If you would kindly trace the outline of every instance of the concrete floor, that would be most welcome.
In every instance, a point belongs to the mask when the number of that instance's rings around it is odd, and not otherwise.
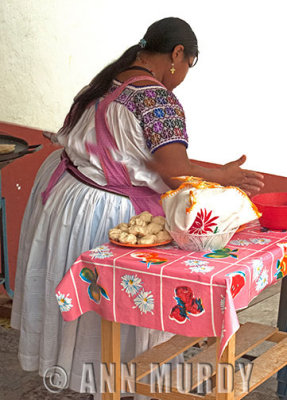
[[[17,351],[19,336],[19,332],[6,326],[0,326],[0,400],[42,400],[59,399],[63,400],[74,399],[89,399],[90,395],[76,393],[69,390],[65,390],[58,394],[54,394],[47,391],[40,376],[35,372],[27,372],[22,370],[17,359]],[[241,323],[248,321],[256,322],[276,326],[277,320],[277,313],[279,301],[279,293],[265,301],[239,313],[239,319]],[[278,399],[276,392],[277,383],[276,380],[276,374],[243,399],[250,400],[273,400]],[[261,345],[250,354],[257,355],[262,349]],[[190,352],[199,351],[195,349],[191,349]],[[267,346],[270,344],[266,343],[262,346]]]

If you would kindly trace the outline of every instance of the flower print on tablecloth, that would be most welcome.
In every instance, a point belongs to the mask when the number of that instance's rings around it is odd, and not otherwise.
[[[235,246],[247,246],[252,243],[248,240],[244,239],[237,239],[235,240],[231,240],[230,243],[231,244]]]
[[[138,251],[140,252],[135,252],[130,255],[133,257],[139,259],[139,260],[141,263],[145,263],[147,267],[147,269],[149,269],[151,265],[159,265],[168,261],[166,258],[161,257],[158,253],[154,252],[144,251]]]
[[[69,292],[67,295],[63,294],[59,291],[58,292],[56,295],[57,301],[61,312],[66,312],[70,311],[73,306],[71,297],[70,299],[69,296]]]
[[[251,243],[260,245],[264,245],[270,243],[271,241],[271,239],[263,238],[250,238],[248,239],[240,239],[232,240],[231,239],[230,244],[237,246],[247,246],[251,244]]]
[[[268,271],[265,269],[264,268],[256,283],[256,291],[259,292],[261,291],[267,286],[268,282]]]
[[[113,254],[111,250],[108,246],[104,245],[100,246],[99,246],[91,250],[90,251],[90,257],[93,259],[103,259],[108,258],[113,256]]]
[[[286,276],[287,276],[287,242],[285,243],[278,243],[277,245],[282,248],[283,253],[283,257],[279,260],[277,260],[275,276],[278,279],[280,279]]]
[[[211,233],[213,232],[213,228],[217,226],[217,223],[214,222],[220,217],[216,216],[212,217],[212,211],[208,212],[207,211],[206,209],[201,209],[197,214],[197,215],[192,225],[189,229],[189,233],[192,234],[204,234]]]
[[[244,286],[246,282],[246,276],[244,272],[240,271],[234,271],[236,272],[232,272],[226,275],[227,276],[231,278],[231,289],[230,287],[232,297],[235,298]]]
[[[253,282],[255,282],[255,288],[257,292],[261,292],[264,288],[268,283],[268,273],[266,269],[264,269],[264,263],[262,259],[260,258],[261,259],[256,259],[252,260],[253,276]]]
[[[133,298],[134,304],[133,308],[138,308],[142,314],[143,313],[151,312],[153,315],[154,303],[154,298],[150,291],[147,291],[144,289],[142,280],[136,275],[130,275],[126,274],[121,277],[121,281],[122,291],[125,291],[129,297]]]
[[[253,261],[252,259],[253,276],[253,281],[256,281],[259,277],[263,269],[264,265],[263,260],[261,259],[254,259]]]
[[[175,320],[178,323],[182,324],[189,320],[189,315],[195,316],[197,317],[201,315],[205,312],[202,302],[201,298],[194,298],[193,292],[191,288],[186,286],[180,286],[175,289],[175,294],[174,298],[177,303],[171,310],[169,317],[171,320]]]
[[[135,306],[133,306],[133,308],[137,308],[138,307],[142,315],[142,313],[152,312],[150,313],[153,314],[154,304],[154,299],[152,293],[151,295],[151,291],[145,291],[143,288],[142,290],[134,300]]]
[[[215,267],[210,266],[208,261],[197,260],[193,259],[190,259],[183,262],[185,265],[189,267],[190,272],[194,272],[197,273],[199,272],[204,274],[205,273],[211,272],[214,268]]]
[[[210,258],[215,258],[217,259],[231,257],[236,258],[239,256],[236,254],[238,251],[238,249],[233,249],[233,250],[229,248],[221,248],[223,249],[216,250],[212,250],[212,252],[204,255],[203,257]]]
[[[249,240],[254,244],[263,245],[267,244],[271,242],[271,239],[263,238],[250,238]]]
[[[142,288],[141,279],[135,275],[123,275],[122,278],[121,286],[123,286],[122,290],[124,290],[129,296],[133,296],[138,293],[141,288]]]
[[[105,289],[97,283],[99,276],[99,275],[96,268],[94,268],[94,272],[85,266],[81,271],[79,275],[81,279],[85,282],[89,283],[88,289],[87,289],[90,299],[99,304],[101,300],[101,296],[103,296],[106,300],[110,300],[110,299]]]

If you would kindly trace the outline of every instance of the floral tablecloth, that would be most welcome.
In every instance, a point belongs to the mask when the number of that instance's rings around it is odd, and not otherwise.
[[[287,232],[272,231],[262,228],[258,222],[249,224],[242,232],[236,233],[224,249],[215,251],[190,252],[179,249],[176,244],[152,248],[134,248],[122,247],[108,243],[86,252],[79,257],[56,288],[56,295],[64,320],[69,321],[76,319],[86,312],[95,311],[107,320],[166,331],[181,335],[193,337],[206,337],[219,336],[221,340],[221,354],[231,336],[240,328],[236,311],[246,307],[262,290],[287,274]]]

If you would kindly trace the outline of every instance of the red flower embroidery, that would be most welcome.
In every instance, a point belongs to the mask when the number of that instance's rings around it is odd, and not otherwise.
[[[197,214],[196,219],[195,219],[193,224],[189,229],[189,233],[200,234],[205,234],[209,232],[213,232],[212,226],[213,227],[217,225],[214,221],[220,217],[216,216],[212,218],[211,217],[212,212],[211,210],[208,214],[206,210],[207,209],[201,209]]]

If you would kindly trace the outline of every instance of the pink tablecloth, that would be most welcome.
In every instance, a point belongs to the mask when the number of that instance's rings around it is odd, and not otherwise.
[[[166,331],[192,337],[206,337],[217,336],[221,337],[221,353],[229,340],[239,327],[236,310],[246,307],[262,290],[287,274],[287,232],[266,231],[257,223],[252,223],[244,230],[234,235],[225,249],[218,251],[188,252],[178,249],[176,245],[141,249],[122,247],[108,243],[86,252],[79,257],[56,288],[56,295],[64,320],[69,321],[76,319],[86,312],[95,311],[107,320]]]

